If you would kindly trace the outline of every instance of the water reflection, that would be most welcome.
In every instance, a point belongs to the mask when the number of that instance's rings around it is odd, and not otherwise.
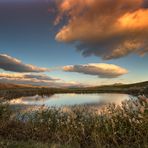
[[[125,94],[111,94],[108,93],[104,94],[57,94],[50,96],[41,96],[43,97],[36,95],[37,96],[27,97],[22,97],[18,99],[11,100],[9,103],[13,105],[35,105],[39,106],[44,105],[48,107],[55,106],[59,107],[62,106],[66,105],[68,106],[75,105],[90,104],[96,105],[94,104],[101,105],[107,104],[109,103],[113,103],[120,104],[122,101],[130,99],[132,96]]]

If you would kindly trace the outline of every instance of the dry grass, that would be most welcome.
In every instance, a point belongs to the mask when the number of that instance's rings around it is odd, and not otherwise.
[[[3,105],[0,106],[0,134],[1,138],[6,139],[10,141],[22,141],[26,142],[29,140],[34,141],[38,141],[42,143],[55,143],[60,147],[63,145],[67,146],[84,147],[100,148],[111,147],[132,147],[147,148],[148,146],[148,99],[141,96],[138,100],[134,100],[124,101],[121,106],[113,104],[106,105],[102,110],[98,112],[97,106],[91,107],[86,105],[82,106],[75,106],[67,108],[54,108],[42,109],[35,111],[31,113],[27,113],[21,114],[17,113],[17,116],[14,116],[14,112],[10,108],[9,106]]]

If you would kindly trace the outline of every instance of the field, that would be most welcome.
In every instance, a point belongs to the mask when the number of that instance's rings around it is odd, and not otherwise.
[[[100,148],[111,147],[132,147],[147,148],[148,146],[148,99],[144,97],[141,97],[137,100],[131,100],[123,102],[121,106],[113,104],[109,104],[100,110],[97,109],[97,106],[93,106],[85,105],[69,107],[61,108],[46,108],[45,109],[43,105],[39,110],[30,112],[20,113],[17,110],[16,112],[8,105],[1,104],[0,109],[0,136],[1,140],[0,145],[2,147],[44,147],[51,147],[55,148],[56,147],[60,148],[65,147],[75,147],[79,148],[84,147]]]
[[[145,97],[141,97],[136,100],[132,99],[128,101],[124,101],[121,106],[114,104],[109,104],[100,109],[97,105],[80,105],[68,107],[55,108],[55,107],[46,108],[45,106],[41,106],[38,110],[31,110],[23,112],[13,107],[8,104],[3,104],[3,100],[8,100],[16,98],[23,96],[41,95],[51,95],[57,93],[109,93],[126,93],[135,95],[144,94],[147,96],[148,88],[148,82],[142,82],[144,83],[139,83],[127,85],[117,84],[119,85],[102,86],[87,88],[53,88],[37,87],[18,85],[9,85],[1,86],[0,93],[0,138],[0,147],[6,147],[14,148],[18,147],[35,148],[50,148],[83,148],[83,147],[87,148],[91,147],[92,148],[120,147],[126,148],[130,147],[137,148],[148,148],[148,99]]]
[[[123,93],[135,95],[141,95],[143,94],[148,95],[148,83],[147,81],[145,82],[138,83],[132,84],[121,84],[109,85],[93,87],[75,88],[53,88],[41,87],[25,85],[0,84],[0,98],[3,99],[12,99],[24,96],[32,96],[37,94],[42,96],[43,95],[49,95],[49,96],[56,93]]]

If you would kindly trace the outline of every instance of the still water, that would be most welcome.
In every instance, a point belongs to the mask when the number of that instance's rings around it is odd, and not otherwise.
[[[10,101],[9,103],[13,105],[35,105],[39,106],[44,105],[48,107],[55,106],[59,107],[62,106],[67,105],[65,106],[77,105],[89,104],[98,105],[104,105],[109,103],[113,103],[120,104],[122,101],[127,100],[131,98],[133,98],[134,97],[127,94],[113,94],[107,93],[105,94],[57,94],[50,96],[46,96],[42,97],[37,95],[35,96],[27,97],[23,97],[16,99]]]

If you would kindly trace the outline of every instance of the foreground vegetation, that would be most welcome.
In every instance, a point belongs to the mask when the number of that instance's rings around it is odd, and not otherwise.
[[[0,142],[0,147],[3,148],[55,148],[56,145],[50,145],[38,142],[30,141],[25,142],[23,141],[17,141],[7,140],[1,139]]]
[[[28,143],[30,143],[29,146],[36,147],[61,147],[67,147],[84,148],[90,147],[94,148],[117,147],[131,147],[148,148],[148,100],[144,97],[140,97],[139,99],[135,100],[124,101],[121,106],[113,104],[105,105],[101,110],[96,106],[91,106],[87,105],[57,108],[53,107],[49,108],[41,107],[40,110],[30,112],[22,113],[15,113],[14,110],[11,110],[10,106],[1,104],[0,107],[0,147],[4,147],[6,145],[7,147],[15,145],[15,147],[23,145],[27,147]],[[37,140],[39,143],[35,144]]]

